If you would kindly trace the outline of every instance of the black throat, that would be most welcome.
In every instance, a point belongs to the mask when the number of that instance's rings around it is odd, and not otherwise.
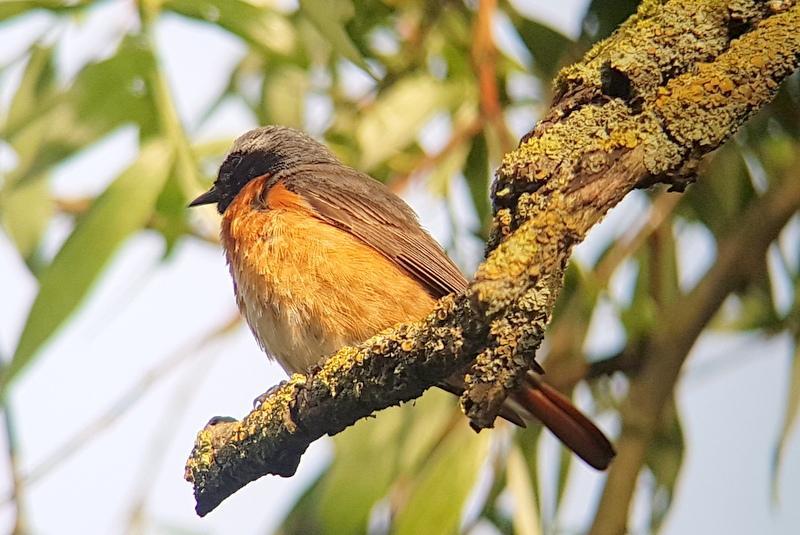
[[[274,151],[266,150],[256,150],[245,153],[231,153],[221,165],[215,187],[219,194],[218,209],[220,215],[224,212],[242,188],[252,180],[267,174],[272,174],[279,170],[285,168],[285,159]]]

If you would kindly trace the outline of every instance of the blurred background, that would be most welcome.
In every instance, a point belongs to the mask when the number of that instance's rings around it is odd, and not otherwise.
[[[218,217],[213,208],[186,210],[186,202],[207,187],[233,138],[256,125],[276,123],[299,127],[324,141],[346,162],[384,181],[405,198],[467,274],[480,262],[490,209],[488,189],[493,169],[548,106],[552,77],[634,12],[637,2],[614,0],[509,1],[245,0],[8,0],[0,2],[0,393],[0,532],[43,533],[582,533],[593,520],[606,479],[567,453],[537,425],[518,431],[503,425],[475,435],[448,395],[432,391],[410,405],[387,410],[335,437],[315,442],[293,478],[265,477],[239,491],[206,518],[197,518],[182,468],[197,432],[212,415],[244,416],[255,397],[284,376],[264,355],[239,319],[218,238]],[[798,533],[800,525],[800,433],[795,425],[800,404],[800,218],[796,213],[762,244],[768,254],[747,256],[736,279],[692,346],[637,481],[629,525],[632,533]],[[675,319],[662,312],[714,281],[717,253],[744,235],[743,216],[770,218],[760,200],[800,180],[800,80],[795,74],[771,103],[725,146],[703,162],[699,180],[684,196],[654,190],[634,192],[578,247],[540,358],[551,382],[571,395],[614,438],[622,427],[618,408],[637,380],[647,340]]]

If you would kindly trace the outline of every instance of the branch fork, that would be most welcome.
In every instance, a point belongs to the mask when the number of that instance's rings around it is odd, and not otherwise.
[[[506,396],[536,364],[534,359],[553,309],[573,247],[582,240],[593,226],[632,189],[663,183],[680,192],[695,178],[694,169],[701,156],[719,147],[748,118],[773,97],[780,82],[797,68],[800,57],[800,10],[794,1],[777,2],[694,0],[644,0],[637,13],[606,40],[595,45],[580,62],[563,70],[556,81],[555,99],[547,114],[513,151],[506,155],[491,190],[495,213],[485,260],[464,294],[444,297],[428,317],[417,323],[397,325],[356,347],[345,347],[307,375],[294,375],[241,421],[217,421],[200,431],[186,466],[186,479],[194,485],[198,514],[205,515],[245,484],[267,474],[292,476],[309,444],[325,434],[333,435],[378,410],[417,398],[428,388],[457,373],[466,376],[462,405],[475,430],[491,427]]]

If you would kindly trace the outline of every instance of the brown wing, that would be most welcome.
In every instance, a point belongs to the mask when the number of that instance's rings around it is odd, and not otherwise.
[[[385,256],[418,281],[435,298],[463,290],[467,284],[466,279],[437,243],[419,224],[416,215],[407,204],[381,184],[370,177],[350,168],[333,165],[315,165],[313,169],[298,171],[286,180],[285,187],[303,197],[321,220],[346,230]]]

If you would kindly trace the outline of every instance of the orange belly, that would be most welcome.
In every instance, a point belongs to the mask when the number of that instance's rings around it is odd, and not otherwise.
[[[318,220],[302,203],[287,202],[285,197],[273,208],[254,209],[263,188],[263,179],[255,179],[243,188],[224,214],[221,237],[234,282],[238,306],[263,349],[278,361],[288,373],[302,372],[345,345],[356,344],[397,323],[419,319],[433,309],[434,301],[419,284],[379,253],[348,233]]]

